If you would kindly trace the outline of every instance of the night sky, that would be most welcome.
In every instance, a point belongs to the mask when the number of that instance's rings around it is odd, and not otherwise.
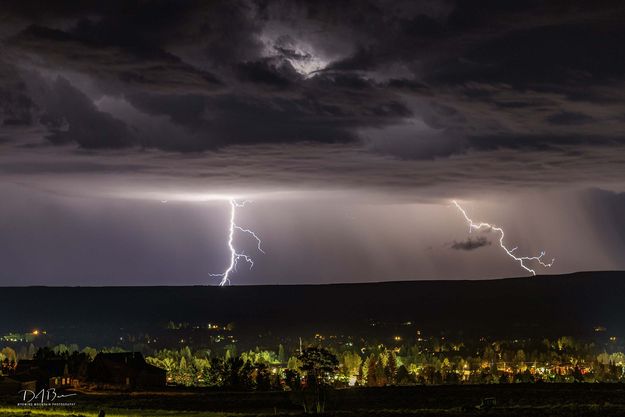
[[[506,229],[506,244],[520,255],[534,255],[544,250],[557,260],[551,269],[537,268],[540,273],[625,269],[625,4],[620,1],[221,1],[3,1],[0,7],[0,285],[215,285],[220,281],[208,274],[222,272],[228,265],[229,198],[254,200],[236,211],[237,225],[254,230],[262,238],[265,254],[256,251],[256,242],[243,232],[235,233],[235,245],[256,261],[253,270],[241,263],[231,284],[277,284],[353,282],[417,279],[480,279],[529,275],[500,248],[495,231],[469,233],[468,225],[449,201],[456,198],[474,220],[493,223]]]

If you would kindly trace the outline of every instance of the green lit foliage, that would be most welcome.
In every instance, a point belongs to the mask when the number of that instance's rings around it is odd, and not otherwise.
[[[15,351],[15,350],[10,347],[4,347],[0,352],[0,359],[5,360],[11,361],[15,362],[17,359],[17,355]]]
[[[305,388],[302,398],[302,405],[305,412],[324,413],[328,390],[334,381],[334,377],[339,368],[339,362],[336,356],[328,350],[324,348],[314,347],[310,347],[303,350],[298,357],[301,364],[300,369],[305,377]]]
[[[332,381],[335,374],[338,370],[338,360],[334,354],[324,348],[310,347],[303,350],[303,351],[298,358],[301,363],[300,368],[306,378],[306,383],[309,385],[319,385],[326,384]]]
[[[238,390],[285,390],[297,391],[318,385],[341,387],[353,384],[372,387],[394,385],[425,384],[481,384],[504,383],[565,382],[625,382],[625,359],[622,342],[615,338],[597,339],[592,342],[565,337],[541,340],[494,340],[466,341],[452,340],[448,337],[432,337],[409,343],[407,339],[401,346],[386,346],[378,342],[361,341],[361,345],[327,340],[324,348],[307,348],[299,355],[292,354],[294,346],[274,345],[276,350],[266,350],[258,347],[238,353],[237,346],[233,343],[212,351],[206,348],[194,350],[191,346],[153,351],[146,355],[146,362],[166,370],[169,383],[186,386],[202,386]],[[76,362],[93,360],[98,351],[85,346],[78,354],[78,345],[62,344],[37,350],[31,342],[0,349],[0,359],[4,373],[10,373],[20,359],[31,358],[75,358]],[[123,352],[119,347],[101,350],[107,352]]]

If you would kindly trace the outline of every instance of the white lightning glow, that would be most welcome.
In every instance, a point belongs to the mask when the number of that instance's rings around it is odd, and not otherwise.
[[[242,259],[250,265],[250,269],[253,267],[254,263],[252,258],[242,252],[237,252],[234,245],[234,236],[236,230],[251,235],[257,242],[257,248],[261,253],[265,253],[261,247],[261,239],[251,230],[240,227],[236,224],[235,219],[236,209],[244,207],[244,206],[251,201],[245,201],[239,202],[233,199],[230,199],[231,210],[229,227],[228,244],[231,256],[230,257],[230,262],[227,268],[223,273],[213,274],[209,274],[210,276],[217,277],[221,277],[220,286],[223,286],[230,283],[230,275],[232,272],[236,272],[238,261]]]
[[[542,250],[539,255],[530,257],[526,256],[521,257],[513,255],[518,247],[510,249],[504,245],[504,238],[505,234],[502,228],[484,222],[478,223],[474,223],[472,219],[467,214],[465,210],[454,200],[451,201],[463,215],[469,226],[469,231],[484,229],[493,230],[500,234],[499,241],[499,245],[506,253],[510,257],[519,263],[522,268],[534,275],[536,275],[536,271],[525,264],[526,261],[534,261],[544,267],[551,267],[556,259],[552,259],[550,263],[546,263],[542,261],[542,259],[546,253]]]

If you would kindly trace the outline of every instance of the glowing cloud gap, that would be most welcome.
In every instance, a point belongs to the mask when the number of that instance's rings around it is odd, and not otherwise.
[[[250,265],[250,270],[254,264],[253,259],[242,252],[237,252],[234,246],[234,235],[236,230],[249,234],[257,241],[257,248],[261,253],[265,253],[261,247],[261,239],[251,230],[240,227],[235,222],[236,209],[244,207],[249,201],[246,200],[241,202],[231,199],[230,201],[231,209],[228,239],[228,246],[231,254],[229,266],[227,268],[223,273],[215,274],[208,274],[213,277],[221,277],[220,286],[223,286],[230,283],[230,275],[233,271],[236,272],[238,261],[242,259]]]
[[[451,201],[463,215],[469,226],[469,233],[474,230],[487,229],[494,230],[500,233],[499,244],[502,249],[512,258],[519,263],[521,267],[535,276],[536,274],[535,270],[525,265],[525,261],[535,261],[544,267],[551,267],[555,261],[555,257],[550,263],[543,262],[542,259],[546,253],[542,250],[539,255],[530,257],[526,256],[520,257],[514,255],[513,252],[519,248],[516,247],[509,249],[505,246],[503,242],[505,234],[503,229],[490,224],[482,222],[476,224],[471,220],[464,209],[454,200]]]

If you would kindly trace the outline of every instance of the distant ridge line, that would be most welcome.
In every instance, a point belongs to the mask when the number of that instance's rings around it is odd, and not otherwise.
[[[560,274],[538,274],[535,276],[520,276],[493,278],[475,279],[419,279],[376,281],[352,282],[322,283],[311,283],[295,284],[291,283],[279,284],[235,284],[221,288],[276,287],[317,287],[350,286],[382,285],[395,284],[424,283],[490,283],[519,280],[541,280],[548,279],[573,278],[591,274],[624,274],[625,270],[589,270]],[[0,288],[107,288],[209,288],[213,287],[218,288],[218,285],[203,285],[199,284],[181,285],[168,285],[160,284],[158,285],[48,285],[0,286]]]

